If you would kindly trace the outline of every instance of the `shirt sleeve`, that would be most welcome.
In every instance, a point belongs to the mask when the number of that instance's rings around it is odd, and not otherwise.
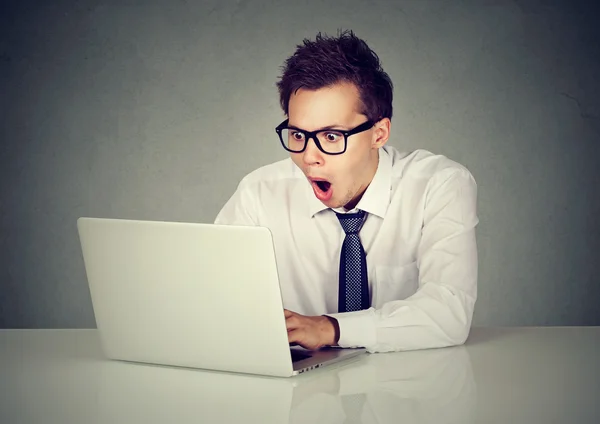
[[[224,225],[258,226],[258,210],[256,206],[257,203],[249,187],[249,182],[244,178],[239,184],[236,190],[220,211],[215,219],[215,224]]]
[[[417,265],[419,269],[419,284],[415,294],[405,299],[388,302],[379,309],[372,308],[360,311],[327,315],[337,319],[340,327],[340,338],[338,343],[339,347],[364,347],[370,352],[383,352],[445,347],[464,343],[469,335],[477,292],[478,262],[475,231],[478,220],[476,211],[477,195],[477,185],[469,171],[462,169],[441,172],[429,181],[426,197],[422,230],[417,256]]]

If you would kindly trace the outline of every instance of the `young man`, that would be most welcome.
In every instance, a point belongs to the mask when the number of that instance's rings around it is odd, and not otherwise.
[[[273,235],[290,343],[313,349],[329,345],[344,347],[365,347],[370,353],[451,346],[464,343],[469,333],[477,293],[476,202],[476,183],[466,168],[444,157],[422,150],[404,154],[386,144],[390,134],[392,111],[392,83],[381,67],[377,55],[351,32],[341,32],[338,37],[317,36],[315,41],[306,40],[286,62],[278,87],[282,109],[287,117],[276,129],[281,145],[291,154],[288,159],[262,167],[246,176],[216,218],[217,224],[266,226]]]

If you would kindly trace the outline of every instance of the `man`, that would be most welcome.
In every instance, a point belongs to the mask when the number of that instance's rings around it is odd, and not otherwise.
[[[390,134],[392,111],[392,83],[381,67],[377,55],[349,30],[334,37],[318,35],[314,41],[306,40],[286,62],[278,85],[281,107],[288,118],[275,129],[282,145],[291,158],[259,168],[242,179],[236,191],[217,216],[215,224],[266,226],[272,230],[290,343],[314,350],[324,346],[364,347],[371,352],[379,352],[443,347],[464,343],[469,333],[477,293],[476,204],[476,183],[466,168],[444,157],[422,150],[403,154],[386,144]]]

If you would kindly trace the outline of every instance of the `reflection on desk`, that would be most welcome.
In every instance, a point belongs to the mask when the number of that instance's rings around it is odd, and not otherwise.
[[[467,348],[462,347],[377,355],[368,355],[359,362],[299,383],[293,390],[291,423],[314,422],[332,423],[353,422],[376,423],[397,423],[399,418],[406,422],[429,423],[468,423],[476,401],[476,389]],[[355,421],[343,421],[350,418]]]
[[[103,358],[96,330],[0,330],[0,423],[136,423],[140,422],[249,423],[402,423],[547,422],[600,423],[597,402],[600,385],[598,350],[600,346],[600,328],[561,328],[557,329],[474,329],[466,346],[429,350],[380,354],[366,354],[355,361],[315,370],[293,378],[276,378],[110,361]]]

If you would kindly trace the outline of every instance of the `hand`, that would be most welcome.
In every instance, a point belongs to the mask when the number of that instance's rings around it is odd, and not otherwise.
[[[309,350],[315,350],[325,346],[331,346],[336,345],[339,339],[339,328],[335,319],[327,316],[306,316],[284,309],[284,313],[286,320],[286,325],[288,333],[288,340],[290,344],[297,344]]]

